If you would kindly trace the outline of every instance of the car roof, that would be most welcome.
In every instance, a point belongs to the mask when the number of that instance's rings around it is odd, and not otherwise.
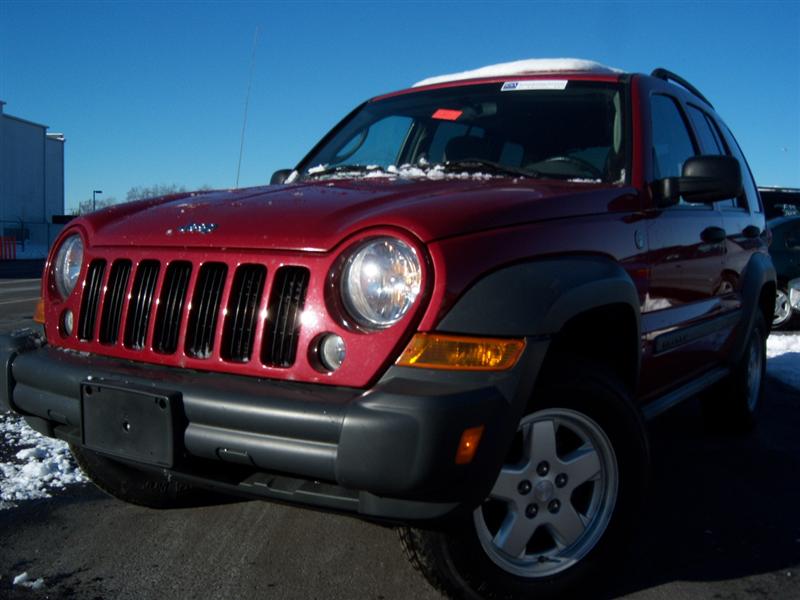
[[[591,60],[568,58],[534,58],[490,65],[471,70],[429,77],[415,83],[412,87],[419,87],[466,80],[516,76],[550,74],[597,74],[618,75],[624,73],[619,69],[613,68]]]

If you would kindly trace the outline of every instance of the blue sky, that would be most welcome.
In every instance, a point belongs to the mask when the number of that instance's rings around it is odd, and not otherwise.
[[[604,2],[410,2],[19,2],[0,0],[0,95],[9,114],[46,124],[66,136],[66,209],[90,197],[93,188],[122,200],[131,187],[173,183],[191,188],[207,185],[218,188],[234,185],[254,32],[259,27],[240,186],[264,184],[275,169],[294,165],[321,135],[364,98],[407,86],[424,77],[522,58],[541,57],[584,57],[629,71],[648,72],[660,65],[683,75],[707,95],[739,139],[759,184],[800,187],[800,2]]]

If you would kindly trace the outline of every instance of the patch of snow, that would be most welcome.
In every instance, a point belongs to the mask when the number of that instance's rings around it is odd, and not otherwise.
[[[786,334],[780,334],[772,333],[767,339],[767,373],[772,376],[793,387],[800,389],[800,333]]]
[[[602,179],[592,178],[579,178],[575,177],[577,178],[569,178],[567,181],[574,183],[602,183]]]
[[[52,490],[61,489],[69,485],[88,481],[74,462],[65,442],[40,435],[29,427],[24,420],[10,413],[0,414],[0,442],[4,448],[18,449],[14,455],[0,462],[0,510],[13,507],[17,501],[49,497]]]
[[[19,586],[29,588],[35,590],[41,590],[44,586],[44,582],[43,578],[39,578],[35,580],[31,581],[29,576],[27,572],[23,572],[15,577],[13,580],[13,586]]]
[[[425,179],[438,181],[443,180],[488,180],[501,176],[487,173],[466,171],[461,172],[448,170],[441,164],[431,165],[426,161],[420,160],[417,165],[405,164],[399,166],[390,165],[385,168],[375,165],[366,166],[367,171],[357,170],[349,171],[345,169],[320,175],[317,179],[324,180],[377,179],[381,178],[395,180],[399,178],[410,179]],[[324,171],[325,167],[312,167],[306,172],[311,175]]]
[[[594,61],[570,58],[559,58],[555,59],[527,59],[485,66],[477,69],[426,78],[416,83],[411,87],[418,87],[446,82],[477,78],[511,76],[545,73],[582,72],[610,74],[616,74],[624,72],[618,69],[606,66]]]

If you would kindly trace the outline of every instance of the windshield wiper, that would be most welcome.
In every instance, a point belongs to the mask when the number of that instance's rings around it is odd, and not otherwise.
[[[350,173],[358,174],[366,172],[383,171],[381,167],[353,164],[354,165],[344,164],[346,165],[324,166],[313,167],[305,172],[305,177],[315,177],[335,174]]]
[[[487,171],[494,174],[505,174],[519,177],[534,178],[541,177],[540,173],[530,170],[519,169],[492,161],[483,159],[471,158],[458,160],[447,161],[441,165],[446,169],[451,171],[456,170],[475,172],[480,171]]]

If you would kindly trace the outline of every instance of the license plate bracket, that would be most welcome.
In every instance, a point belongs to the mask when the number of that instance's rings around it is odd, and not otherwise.
[[[115,457],[170,468],[175,464],[175,411],[181,397],[179,393],[131,386],[112,382],[85,381],[81,385],[81,416],[83,445],[89,449]]]

